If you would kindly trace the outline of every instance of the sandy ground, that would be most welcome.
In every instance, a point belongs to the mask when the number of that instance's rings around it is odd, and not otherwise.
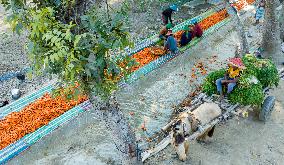
[[[70,122],[57,131],[46,137],[33,146],[32,148],[26,151],[8,164],[27,164],[25,165],[37,164],[41,165],[46,164],[67,164],[71,165],[76,164],[97,164],[95,165],[112,164],[120,160],[119,155],[116,151],[114,144],[111,143],[109,136],[106,136],[107,132],[102,122],[95,118],[92,112],[86,112],[77,119]],[[29,63],[27,57],[24,46],[26,41],[25,36],[20,37],[12,33],[8,26],[4,22],[3,8],[0,7],[0,76],[8,72],[13,72],[18,71],[28,66]],[[34,91],[49,83],[49,80],[45,77],[35,77],[32,79],[27,81],[23,84],[19,85],[19,81],[15,78],[8,81],[0,82],[0,100],[7,100],[11,101],[10,89],[19,87],[23,95],[25,95]]]
[[[68,165],[73,165],[77,164],[86,165],[91,165],[118,164],[114,162],[120,162],[119,153],[116,151],[115,146],[111,141],[105,126],[101,121],[94,117],[93,111],[89,111],[82,114],[75,120],[73,120],[48,136],[45,137],[29,149],[10,161],[8,164],[23,165],[59,165],[63,164]]]
[[[250,114],[249,118],[236,118],[231,120],[225,124],[219,125],[216,127],[214,136],[210,144],[202,144],[195,142],[191,142],[188,158],[186,162],[179,161],[172,147],[170,146],[160,153],[155,157],[153,157],[145,163],[150,165],[171,164],[177,165],[181,164],[204,165],[278,165],[282,165],[284,161],[284,133],[283,135],[284,127],[284,103],[283,105],[284,98],[282,94],[284,90],[284,82],[282,81],[278,89],[271,92],[271,95],[276,96],[277,100],[275,111],[273,112],[270,120],[264,124],[258,120],[254,113]]]
[[[129,119],[133,127],[136,128],[137,137],[142,139],[148,136],[141,131],[140,126],[145,120],[148,134],[151,134],[166,124],[173,109],[172,107],[180,103],[193,88],[189,81],[191,73],[191,69],[196,62],[205,60],[214,55],[218,55],[218,61],[223,61],[229,57],[233,56],[237,39],[237,35],[232,22],[223,27],[216,33],[202,41],[196,46],[151,73],[144,78],[117,92],[117,94],[121,109]],[[186,162],[180,162],[170,146],[156,156],[148,160],[145,164],[170,165],[174,164],[213,165],[225,165],[229,164],[236,165],[250,164],[255,165],[268,165],[266,164],[281,165],[284,160],[284,117],[283,106],[284,98],[282,94],[284,90],[284,84],[282,81],[280,85],[272,94],[277,97],[277,105],[271,119],[266,124],[260,123],[252,113],[249,118],[243,119],[234,119],[223,125],[219,125],[216,130],[213,142],[209,144],[200,144],[195,142],[191,142],[189,158]],[[91,111],[81,115],[76,119],[65,125],[7,163],[10,164],[40,164],[119,164],[119,156],[103,123],[94,117]],[[249,40],[251,44],[260,40],[255,36]],[[217,64],[210,66],[212,70],[218,69]],[[257,27],[253,27],[253,33],[257,35]],[[134,117],[129,116],[129,112],[134,112]]]
[[[28,67],[29,67],[29,61],[26,53],[25,46],[27,40],[26,37],[26,33],[20,36],[12,32],[12,31],[5,21],[4,7],[0,6],[0,77],[7,73],[16,72]],[[22,96],[26,95],[41,88],[43,86],[49,81],[48,77],[44,76],[33,76],[33,79],[26,79],[25,83],[21,83],[15,78],[11,79],[7,81],[0,82],[0,101],[4,100],[8,100],[9,102],[13,102],[11,95],[11,89],[16,88],[20,89]]]

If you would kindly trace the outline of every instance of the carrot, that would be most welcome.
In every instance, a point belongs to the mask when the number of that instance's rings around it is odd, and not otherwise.
[[[136,60],[138,63],[138,65],[132,67],[131,70],[133,72],[144,66],[152,61],[157,59],[160,56],[165,54],[166,53],[162,48],[158,47],[147,47],[149,48],[145,48],[139,52],[133,55],[132,58]],[[207,30],[209,28],[213,26],[219,22],[225,19],[228,15],[227,11],[224,9],[206,18],[200,22],[200,24],[203,30]],[[184,31],[182,29],[174,34],[174,37],[178,40],[180,40],[182,35]]]
[[[25,107],[19,112],[13,112],[9,114],[3,119],[0,120],[0,149],[4,148],[18,140],[27,134],[28,134],[47,124],[52,120],[59,116],[73,107],[88,99],[85,95],[79,95],[77,100],[71,100],[69,101],[64,98],[65,97],[59,96],[53,99],[50,94],[46,93],[40,98]],[[80,86],[77,83],[75,86],[76,87]]]
[[[234,8],[235,6],[237,10],[240,10],[246,7],[246,6],[251,4],[255,2],[255,0],[239,0],[234,4]]]
[[[175,39],[179,41],[181,40],[182,34],[185,32],[182,30],[179,31],[174,34]]]
[[[204,19],[200,22],[200,25],[203,30],[206,30],[213,26],[219,22],[223,20],[227,17],[228,17],[228,14],[226,9],[224,9]]]
[[[154,60],[155,60],[160,56],[166,53],[163,49],[164,48],[158,47],[148,47],[133,55],[132,58],[135,59],[138,64],[137,66],[132,67],[131,71],[133,72]]]

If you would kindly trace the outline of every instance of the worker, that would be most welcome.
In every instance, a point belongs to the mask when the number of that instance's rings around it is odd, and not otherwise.
[[[178,8],[177,5],[173,5],[163,11],[162,14],[162,18],[164,25],[167,25],[169,22],[173,24],[172,17],[173,12],[178,12]]]
[[[259,24],[259,20],[263,18],[264,18],[265,10],[265,5],[264,1],[261,1],[256,11],[255,18],[256,20],[255,25]]]
[[[217,90],[220,95],[220,99],[221,101],[224,97],[222,86],[225,85],[227,86],[227,94],[231,93],[236,85],[239,79],[241,73],[245,67],[243,63],[242,62],[241,58],[231,58],[233,59],[229,59],[228,67],[229,65],[229,67],[223,78],[220,78],[216,80],[216,82]]]
[[[192,31],[189,30],[191,29],[187,26],[185,26],[184,29],[184,31],[181,37],[180,44],[182,46],[184,46],[188,44],[192,39]]]
[[[194,25],[193,29],[194,31],[194,37],[198,37],[199,38],[203,35],[203,31],[201,27],[198,23],[199,22],[195,22]]]
[[[166,38],[166,35],[169,29],[171,29],[173,27],[171,23],[168,23],[160,32],[159,38],[163,40],[167,39]]]
[[[169,29],[167,35],[166,34],[167,38],[167,39],[165,43],[164,48],[166,51],[170,51],[170,52],[175,54],[175,52],[176,54],[178,50],[177,43],[176,39],[174,37],[171,29]]]

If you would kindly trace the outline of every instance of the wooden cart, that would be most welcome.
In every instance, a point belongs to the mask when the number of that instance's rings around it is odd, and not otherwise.
[[[194,97],[194,98],[191,103],[191,106],[188,106],[178,109],[179,113],[186,112],[191,112],[195,110],[200,106],[205,103],[214,103],[218,104],[222,111],[221,115],[217,117],[208,123],[202,125],[198,125],[198,127],[197,131],[192,134],[188,137],[185,139],[189,141],[194,140],[201,135],[207,130],[213,126],[221,122],[224,122],[236,116],[243,114],[249,110],[252,109],[251,106],[241,106],[238,104],[230,104],[228,100],[224,99],[224,100],[221,105],[220,103],[216,101],[218,96],[217,95],[209,96],[203,93],[201,93]],[[154,148],[148,149],[142,152],[136,154],[140,155],[140,158],[143,162],[150,157],[156,154],[165,148],[170,144],[171,140],[171,139],[169,131],[172,126],[177,122],[177,118],[174,118],[174,119],[162,128],[161,130],[164,134],[164,139],[157,144]],[[273,96],[269,96],[269,88],[265,88],[263,91],[265,94],[265,99],[263,103],[259,112],[259,120],[264,121],[264,122],[268,120],[274,108],[275,102],[275,97]]]

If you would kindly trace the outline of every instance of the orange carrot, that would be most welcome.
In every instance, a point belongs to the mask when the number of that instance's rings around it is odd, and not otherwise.
[[[84,95],[79,95],[77,100],[66,100],[63,96],[59,96],[53,99],[50,94],[46,93],[43,96],[27,106],[19,112],[13,112],[7,115],[4,119],[0,120],[0,149],[2,149],[18,140],[27,134],[28,134],[47,124],[52,120],[59,116],[73,107],[87,100],[87,97]],[[78,84],[75,86],[78,87]]]

